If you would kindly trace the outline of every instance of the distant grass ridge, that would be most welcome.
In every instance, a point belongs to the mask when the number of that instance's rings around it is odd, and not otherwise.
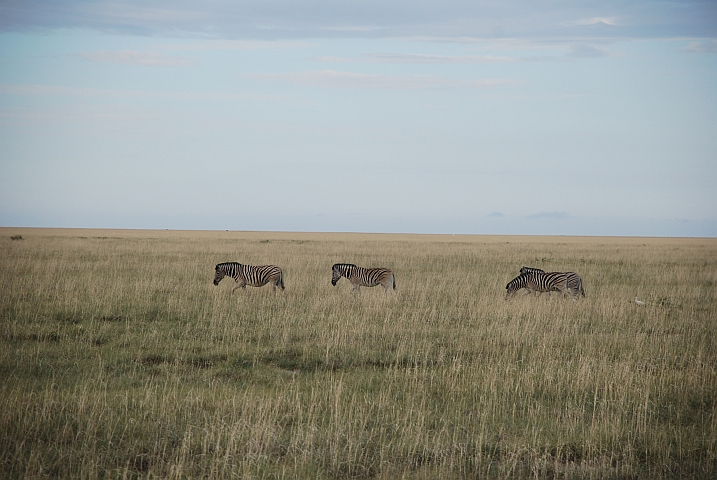
[[[0,243],[0,478],[534,478],[714,478],[717,474],[717,239],[684,239],[446,236],[224,232],[182,232],[4,229]],[[505,285],[524,266],[579,273],[591,295],[576,302],[554,296],[504,298]],[[278,264],[286,273],[286,295],[255,288],[228,296],[229,285],[212,286],[214,264],[228,259],[251,264]],[[348,282],[331,287],[331,265],[338,262],[387,266],[402,278],[402,288],[390,297],[372,288],[355,297]]]

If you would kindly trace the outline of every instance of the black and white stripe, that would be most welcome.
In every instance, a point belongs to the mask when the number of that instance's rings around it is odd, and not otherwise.
[[[560,291],[564,291],[567,278],[566,274],[559,272],[553,272],[547,273],[543,271],[527,271],[526,273],[522,273],[517,277],[510,281],[506,286],[506,299],[512,297],[519,290],[525,288],[529,294],[536,293],[539,295],[543,292]]]
[[[353,286],[352,291],[359,291],[360,286],[371,287],[381,284],[386,292],[392,291],[396,289],[395,275],[391,270],[384,268],[365,268],[359,267],[353,264],[340,264],[334,264],[332,267],[332,284],[334,287],[341,277],[346,277]]]
[[[263,286],[270,282],[272,283],[274,292],[278,286],[284,291],[284,278],[283,271],[278,266],[272,265],[256,266],[246,265],[235,262],[226,262],[215,265],[215,274],[213,282],[215,286],[226,276],[233,278],[238,284],[232,288],[232,295],[237,288],[245,289],[246,285],[257,287]]]
[[[565,272],[566,278],[565,287],[563,291],[564,296],[569,294],[574,297],[580,295],[585,298],[585,293],[580,275],[575,272]],[[532,272],[545,273],[544,270],[536,268],[528,267],[523,266],[520,271],[521,274],[529,273]]]
[[[575,299],[574,297],[580,295],[585,298],[585,292],[583,286],[582,279],[578,273],[572,272],[566,272],[567,279],[566,284],[565,290],[564,292],[570,295]]]

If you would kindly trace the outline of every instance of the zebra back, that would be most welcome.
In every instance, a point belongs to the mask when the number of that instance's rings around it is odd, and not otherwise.
[[[345,277],[351,282],[355,289],[361,286],[372,287],[381,284],[387,290],[396,288],[395,275],[391,270],[384,268],[367,268],[359,267],[353,264],[346,264],[342,263],[332,265],[332,284],[334,287],[341,277]]]
[[[215,272],[214,284],[217,285],[225,275],[232,278],[243,287],[245,285],[260,287],[270,282],[274,283],[274,287],[280,287],[283,291],[284,287],[284,278],[283,271],[277,265],[268,265],[258,266],[246,265],[235,262],[226,262],[215,265]]]
[[[530,271],[526,273],[522,273],[517,277],[510,281],[506,286],[506,299],[514,295],[519,290],[523,288],[527,289],[529,293],[537,292],[538,293],[556,291],[564,291],[566,282],[566,274],[559,272]]]
[[[585,293],[580,275],[574,272],[565,272],[566,278],[566,282],[564,288],[563,293],[577,296],[578,295],[585,297]],[[533,272],[544,273],[544,270],[536,268],[523,266],[520,270],[521,274]],[[561,272],[553,272],[557,274]]]

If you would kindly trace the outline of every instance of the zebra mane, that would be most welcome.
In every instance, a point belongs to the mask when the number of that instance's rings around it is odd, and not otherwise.
[[[222,262],[224,263],[220,263],[215,266],[215,270],[228,266],[241,265],[237,262]]]
[[[354,264],[344,263],[337,263],[332,266],[332,270],[333,269],[337,267],[353,267],[357,268],[358,267]]]
[[[532,272],[544,273],[544,270],[537,268],[532,267],[522,266],[520,272],[521,270],[521,274]]]

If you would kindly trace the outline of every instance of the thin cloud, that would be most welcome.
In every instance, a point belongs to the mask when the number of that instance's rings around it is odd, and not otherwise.
[[[360,64],[370,63],[375,64],[391,64],[395,65],[406,64],[467,64],[490,63],[553,62],[581,58],[592,58],[612,55],[607,50],[581,45],[571,46],[567,54],[556,52],[565,52],[565,47],[561,44],[554,47],[556,55],[539,55],[515,57],[486,55],[482,56],[446,56],[415,54],[368,54],[358,57],[322,56],[315,57],[312,59],[319,62],[328,63]],[[549,47],[539,47],[545,50]]]
[[[380,31],[385,29],[384,27],[370,26],[341,26],[339,27],[322,27],[323,30],[335,32],[361,33],[371,32],[375,32]]]
[[[374,54],[367,54],[360,57],[342,57],[328,56],[316,57],[315,59],[319,61],[331,63],[366,63],[389,64],[454,64],[477,63],[503,63],[520,61],[519,59],[508,57],[500,57],[488,55],[484,56],[447,56],[439,55],[388,53],[376,53]]]
[[[691,44],[683,49],[684,52],[695,53],[717,53],[717,40],[708,40],[706,41],[700,41],[691,43]]]
[[[83,14],[91,17],[104,19],[105,21],[123,24],[158,23],[179,23],[193,21],[200,21],[211,17],[211,13],[207,12],[202,13],[201,9],[191,8],[184,8],[174,5],[163,8],[144,6],[122,1],[108,1],[83,4],[67,8],[74,10],[79,14]]]
[[[376,63],[387,63],[392,60],[396,63],[495,63],[545,62],[566,61],[571,59],[615,56],[605,46],[614,44],[614,40],[591,38],[582,40],[576,37],[562,38],[529,39],[513,38],[489,39],[473,38],[450,38],[417,37],[403,40],[418,42],[476,44],[480,44],[482,48],[505,52],[521,52],[521,55],[445,56],[414,54],[369,54],[362,61],[370,60]],[[321,57],[317,60],[329,61],[356,62],[359,60],[350,58],[332,57]],[[526,51],[536,52],[537,54],[524,55]]]
[[[349,57],[327,56],[320,56],[318,57],[314,57],[314,60],[327,63],[357,63],[359,60],[356,58]]]
[[[121,51],[106,51],[84,52],[77,55],[87,61],[101,63],[111,63],[131,65],[146,67],[187,67],[197,62],[198,58],[181,58],[169,56],[156,52],[143,52],[127,50]]]
[[[500,63],[517,61],[516,59],[508,57],[498,57],[489,55],[483,56],[449,56],[416,54],[404,54],[378,53],[363,56],[365,59],[373,63],[410,64],[445,64],[468,63]]]
[[[611,1],[601,3],[599,7],[610,15],[596,15],[594,2],[574,3],[542,1],[495,2],[441,2],[434,0],[411,3],[411,8],[405,8],[395,2],[364,0],[299,2],[283,0],[268,2],[196,2],[181,0],[153,2],[149,5],[134,0],[66,1],[36,0],[4,0],[0,17],[0,31],[36,31],[79,28],[105,32],[156,37],[234,39],[309,39],[325,37],[336,38],[391,38],[416,36],[489,39],[499,37],[548,38],[584,35],[610,37],[617,34],[643,38],[714,37],[714,1],[689,2],[689,9],[681,1],[657,2],[653,0]]]
[[[47,96],[52,95],[59,96],[92,97],[127,98],[136,99],[170,99],[196,101],[211,101],[215,100],[222,101],[265,100],[286,100],[286,97],[271,95],[234,93],[176,92],[166,91],[154,92],[135,90],[79,88],[51,85],[25,84],[18,85],[12,84],[0,84],[0,94],[7,95],[34,95]]]
[[[262,50],[271,50],[288,49],[305,48],[315,46],[315,43],[307,41],[293,40],[208,40],[203,42],[184,45],[174,44],[161,46],[160,49],[170,51],[211,51],[232,50],[239,51]]]
[[[551,212],[542,212],[526,216],[529,219],[554,219],[561,220],[571,218],[571,215],[565,212],[561,211],[555,211]]]
[[[569,59],[594,58],[600,57],[613,56],[610,52],[604,49],[583,44],[571,45],[567,54],[539,55],[515,57],[486,55],[482,56],[448,56],[413,54],[369,54],[359,57],[324,56],[314,57],[313,60],[325,63],[344,63],[359,64],[363,63],[384,64],[463,64],[496,63],[546,62],[565,61]],[[553,48],[556,52],[565,50],[564,44],[557,44],[551,47],[542,46],[541,49]]]
[[[566,22],[565,25],[570,26],[587,26],[600,25],[617,26],[619,25],[617,17],[591,17],[570,22]]]
[[[245,75],[245,77],[258,80],[284,82],[307,86],[325,88],[365,89],[382,89],[411,90],[441,88],[479,88],[515,84],[515,80],[493,79],[454,79],[428,75],[396,76],[369,74],[326,70],[322,71],[311,71],[286,74],[271,74]]]
[[[583,44],[572,45],[568,54],[568,57],[573,58],[594,58],[610,56],[609,52],[603,49],[598,48]]]

